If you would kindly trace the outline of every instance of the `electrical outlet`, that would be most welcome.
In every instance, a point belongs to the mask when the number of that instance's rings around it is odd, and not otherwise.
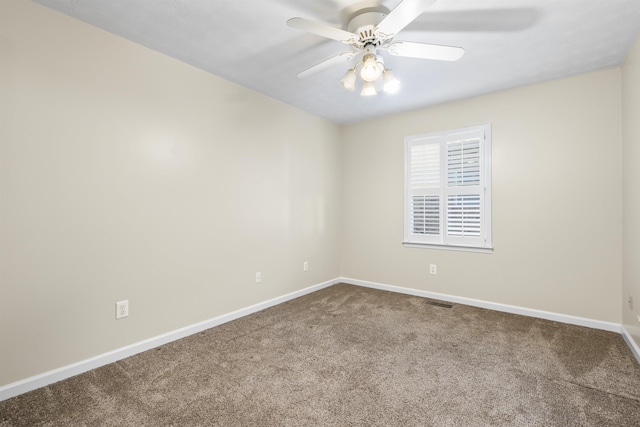
[[[128,300],[124,300],[116,303],[116,319],[122,319],[120,318],[128,317],[129,313]]]
[[[637,319],[639,323],[640,321],[640,315],[637,315]]]
[[[629,295],[628,300],[629,309],[632,310],[633,310],[633,299],[632,295]]]
[[[303,269],[304,271],[308,271],[308,261],[305,261],[303,264]]]
[[[435,264],[430,264],[430,274],[435,275],[437,274],[437,265]]]
[[[256,272],[255,279],[256,279],[256,283],[261,283],[261,274],[260,272]]]

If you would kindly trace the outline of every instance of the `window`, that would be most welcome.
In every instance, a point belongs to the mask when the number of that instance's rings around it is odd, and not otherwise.
[[[491,128],[489,124],[405,138],[405,199],[404,244],[408,246],[421,246],[480,251],[488,251],[492,250],[491,233]]]

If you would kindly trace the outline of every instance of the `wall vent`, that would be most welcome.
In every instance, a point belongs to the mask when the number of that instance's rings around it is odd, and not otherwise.
[[[447,308],[451,308],[454,306],[451,304],[447,303],[433,300],[425,299],[424,304],[427,304],[440,307]]]

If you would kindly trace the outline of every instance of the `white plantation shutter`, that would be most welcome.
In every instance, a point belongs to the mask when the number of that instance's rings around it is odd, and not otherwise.
[[[447,234],[452,236],[471,237],[479,237],[481,234],[481,206],[479,194],[470,194],[466,195],[449,195],[447,199]]]
[[[411,153],[410,173],[411,187],[416,190],[429,188],[436,189],[440,187],[440,148],[439,144],[423,144],[419,145],[414,145],[410,147]]]
[[[469,128],[405,138],[405,244],[411,244],[455,246],[473,248],[491,248],[490,171],[490,125]]]
[[[447,180],[448,186],[477,185],[480,183],[480,138],[474,138],[470,139],[452,141],[447,143]]]
[[[440,235],[440,205],[439,196],[427,196],[413,195],[411,202],[411,232],[415,234],[430,235]]]
[[[440,195],[439,190],[441,181],[440,162],[440,146],[436,144],[422,144],[410,147],[410,169],[409,176],[411,192],[410,208],[411,212],[410,217],[412,233],[420,235],[440,235]]]

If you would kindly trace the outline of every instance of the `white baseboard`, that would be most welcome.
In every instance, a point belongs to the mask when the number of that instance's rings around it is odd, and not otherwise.
[[[635,357],[640,364],[640,349],[622,325],[613,323],[497,303],[385,284],[340,277],[281,296],[192,325],[182,328],[66,366],[56,369],[0,387],[0,401],[22,394],[131,356],[194,334],[302,296],[322,289],[338,283],[345,283],[365,287],[445,301],[538,318],[614,332],[622,334]]]
[[[325,288],[337,283],[337,279],[318,284],[244,308],[195,324],[182,328],[121,348],[69,365],[34,376],[0,387],[0,401],[4,400],[71,377],[108,364],[197,333],[259,311]]]
[[[640,362],[640,348],[624,326],[623,324],[622,329],[622,334],[627,344],[630,348],[634,356],[638,362],[639,364]]]
[[[411,295],[456,303],[499,311],[560,322],[575,325],[614,332],[621,333],[622,329],[620,324],[567,315],[539,310],[468,298],[402,287],[341,277],[338,282]]]

